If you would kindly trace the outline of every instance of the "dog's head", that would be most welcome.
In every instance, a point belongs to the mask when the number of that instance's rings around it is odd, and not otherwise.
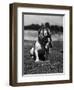
[[[38,35],[43,37],[48,36],[49,33],[50,35],[50,29],[44,25],[42,24],[40,29],[38,31]]]
[[[44,42],[45,39],[49,39],[47,38],[45,38],[49,36],[50,32],[50,30],[46,27],[43,25],[42,25],[38,32],[38,39],[40,42]]]

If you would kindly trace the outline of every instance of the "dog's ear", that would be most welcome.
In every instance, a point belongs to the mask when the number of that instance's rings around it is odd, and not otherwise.
[[[41,28],[41,26],[38,31],[38,36],[40,34]]]

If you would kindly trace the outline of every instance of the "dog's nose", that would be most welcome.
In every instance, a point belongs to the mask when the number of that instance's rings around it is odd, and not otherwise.
[[[47,33],[45,31],[44,36],[47,36]]]
[[[44,36],[47,36],[47,32],[48,31],[44,30]]]

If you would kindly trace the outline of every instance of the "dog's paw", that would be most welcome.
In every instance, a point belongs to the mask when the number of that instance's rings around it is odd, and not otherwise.
[[[36,59],[35,62],[39,62],[39,59]]]

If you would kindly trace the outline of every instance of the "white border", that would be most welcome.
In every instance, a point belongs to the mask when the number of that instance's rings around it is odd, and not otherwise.
[[[17,21],[18,19],[17,24],[17,33],[18,31],[17,36],[18,40],[16,41],[18,42],[17,45],[18,45],[17,48],[18,52],[17,53],[17,61],[18,59],[17,64],[17,82],[26,82],[41,81],[48,81],[63,80],[69,80],[69,36],[70,38],[69,33],[69,10],[60,10],[50,9],[46,9],[32,8],[23,8],[19,7],[17,10]],[[64,52],[63,56],[64,54],[63,62],[64,60],[64,73],[63,74],[59,73],[61,74],[46,74],[44,75],[40,74],[34,75],[36,74],[32,75],[28,75],[22,76],[22,12],[33,13],[31,12],[36,13],[49,13],[53,14],[51,13],[56,14],[64,14],[65,15],[64,18],[63,22],[64,20],[63,25],[64,25],[63,32],[63,40],[64,40],[63,44],[64,48],[63,47]]]

